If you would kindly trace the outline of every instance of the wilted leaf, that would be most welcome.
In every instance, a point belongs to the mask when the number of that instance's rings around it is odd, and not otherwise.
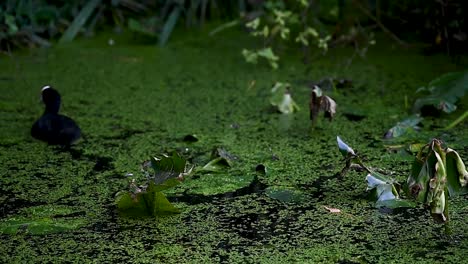
[[[448,195],[452,196],[468,192],[467,187],[468,174],[464,164],[459,155],[453,149],[443,149],[441,140],[433,139],[430,143],[424,146],[418,153],[412,168],[412,172],[407,181],[407,191],[410,196],[430,207],[431,213],[436,221],[445,222],[448,218]]]
[[[330,120],[332,120],[333,116],[335,115],[336,111],[337,104],[336,103],[333,99],[328,96],[324,95],[322,91],[319,87],[315,85],[312,91],[311,95],[311,99],[309,104],[310,114],[310,119],[313,123],[317,118],[318,114],[322,111],[324,112],[324,116]]]

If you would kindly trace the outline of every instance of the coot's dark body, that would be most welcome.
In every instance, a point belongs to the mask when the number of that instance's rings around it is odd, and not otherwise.
[[[41,94],[42,96],[42,100],[45,105],[45,109],[44,113],[33,125],[31,131],[31,135],[35,138],[46,142],[53,145],[60,145],[67,146],[72,144],[78,140],[81,135],[81,131],[77,124],[70,118],[66,116],[58,114],[60,108],[61,100],[59,93],[56,90],[49,86],[45,86],[42,90]]]

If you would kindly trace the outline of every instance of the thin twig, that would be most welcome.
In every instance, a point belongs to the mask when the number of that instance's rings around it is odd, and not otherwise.
[[[375,22],[383,31],[389,35],[396,41],[401,45],[406,47],[409,45],[408,44],[399,38],[392,32],[380,22],[380,20],[370,13],[366,8],[361,5],[358,1],[354,0],[353,2],[361,11]]]

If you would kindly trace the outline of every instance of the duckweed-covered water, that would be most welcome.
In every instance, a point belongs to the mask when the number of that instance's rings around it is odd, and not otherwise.
[[[382,44],[371,49],[365,58],[356,57],[350,62],[353,50],[341,49],[330,52],[327,56],[314,58],[310,65],[303,65],[298,57],[283,55],[280,70],[273,71],[266,65],[247,65],[239,53],[243,47],[252,47],[256,44],[240,33],[225,33],[212,38],[200,33],[176,38],[165,48],[159,48],[133,36],[104,35],[51,48],[22,51],[0,58],[0,216],[3,226],[9,224],[19,229],[15,234],[1,233],[0,263],[88,262],[105,263],[305,263],[463,263],[468,251],[468,204],[465,196],[450,200],[451,232],[431,219],[429,213],[421,207],[395,210],[377,209],[366,198],[365,173],[352,171],[343,180],[336,175],[344,165],[335,143],[337,134],[362,154],[368,164],[404,181],[410,168],[413,156],[404,152],[388,152],[386,145],[428,142],[433,137],[441,138],[468,160],[468,138],[466,122],[446,132],[440,130],[463,112],[466,106],[454,114],[425,119],[422,132],[409,140],[394,143],[381,140],[386,130],[405,117],[415,98],[415,90],[442,73],[463,69],[442,55],[424,56],[414,50],[403,50]],[[235,157],[232,167],[213,173],[196,173],[166,195],[183,212],[170,216],[134,219],[119,216],[114,201],[116,192],[127,189],[132,176],[143,183],[140,164],[151,156],[177,151],[195,165],[206,164],[214,148],[222,148]],[[43,112],[39,99],[40,88],[48,83],[62,93],[62,113],[76,119],[83,132],[83,139],[69,150],[50,146],[30,138],[30,126]],[[353,85],[326,92],[338,102],[338,112],[332,123],[322,120],[312,130],[308,116],[309,84],[328,77],[351,80]],[[271,86],[277,81],[292,83],[292,97],[302,109],[297,113],[287,116],[272,111],[268,101]],[[186,135],[197,135],[197,142],[183,141]],[[331,213],[324,207],[341,209],[341,213]],[[108,38],[114,38],[116,45],[108,46]],[[285,190],[286,196],[274,190]]]

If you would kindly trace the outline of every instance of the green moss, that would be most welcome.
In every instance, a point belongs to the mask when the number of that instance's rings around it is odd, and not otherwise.
[[[426,211],[421,208],[390,212],[375,210],[365,197],[365,175],[352,171],[342,180],[334,176],[344,165],[336,146],[336,135],[340,135],[373,166],[393,173],[400,182],[406,178],[411,165],[407,158],[387,152],[381,137],[393,125],[408,114],[405,99],[412,104],[416,89],[442,73],[462,69],[442,56],[424,57],[414,50],[397,50],[382,44],[372,48],[365,59],[356,58],[346,67],[353,50],[337,49],[305,66],[293,55],[283,55],[279,70],[273,71],[266,65],[246,65],[240,53],[241,49],[254,47],[257,43],[239,32],[231,31],[208,38],[202,31],[176,36],[164,49],[140,43],[130,35],[103,34],[92,39],[85,39],[47,49],[25,51],[0,60],[1,75],[9,78],[0,78],[0,210],[2,221],[21,216],[30,219],[29,210],[40,212],[38,205],[50,205],[49,210],[84,212],[87,223],[79,229],[42,236],[31,236],[27,234],[1,235],[0,259],[2,263],[102,261],[113,262],[169,263],[250,262],[358,262],[379,263],[391,261],[405,263],[462,262],[468,247],[467,203],[463,197],[451,201],[452,240],[443,235],[443,227],[433,223]],[[156,154],[176,150],[196,165],[205,165],[213,148],[220,145],[238,158],[232,168],[217,174],[199,174],[195,179],[188,179],[173,193],[172,200],[182,214],[154,219],[122,219],[115,210],[114,195],[128,186],[129,178],[124,175],[132,172],[138,179],[141,162]],[[48,146],[31,138],[29,128],[43,111],[38,99],[40,86],[51,83],[62,93],[63,113],[75,119],[83,130],[83,139],[70,151]],[[352,79],[353,87],[335,90],[329,94],[338,104],[337,114],[332,123],[322,120],[311,130],[307,108],[311,89],[302,85],[306,81],[317,81],[325,77]],[[417,142],[426,142],[433,137],[442,137],[464,158],[468,157],[466,123],[446,133],[432,128],[446,126],[466,109],[462,105],[456,113],[423,121],[423,133],[418,134]],[[266,175],[258,175],[259,186],[295,186],[308,196],[301,204],[285,203],[267,197],[262,188],[239,194],[230,193],[251,183],[258,163],[267,166]],[[289,119],[271,111],[269,103],[270,88],[276,81],[292,83],[292,96],[301,109]],[[344,112],[364,114],[364,118],[358,122],[348,119]],[[195,133],[200,140],[196,142],[183,142],[182,137]],[[339,209],[343,212],[335,215],[323,209],[323,205]],[[107,46],[108,38],[115,39],[115,46]],[[204,199],[191,201],[200,194]]]

